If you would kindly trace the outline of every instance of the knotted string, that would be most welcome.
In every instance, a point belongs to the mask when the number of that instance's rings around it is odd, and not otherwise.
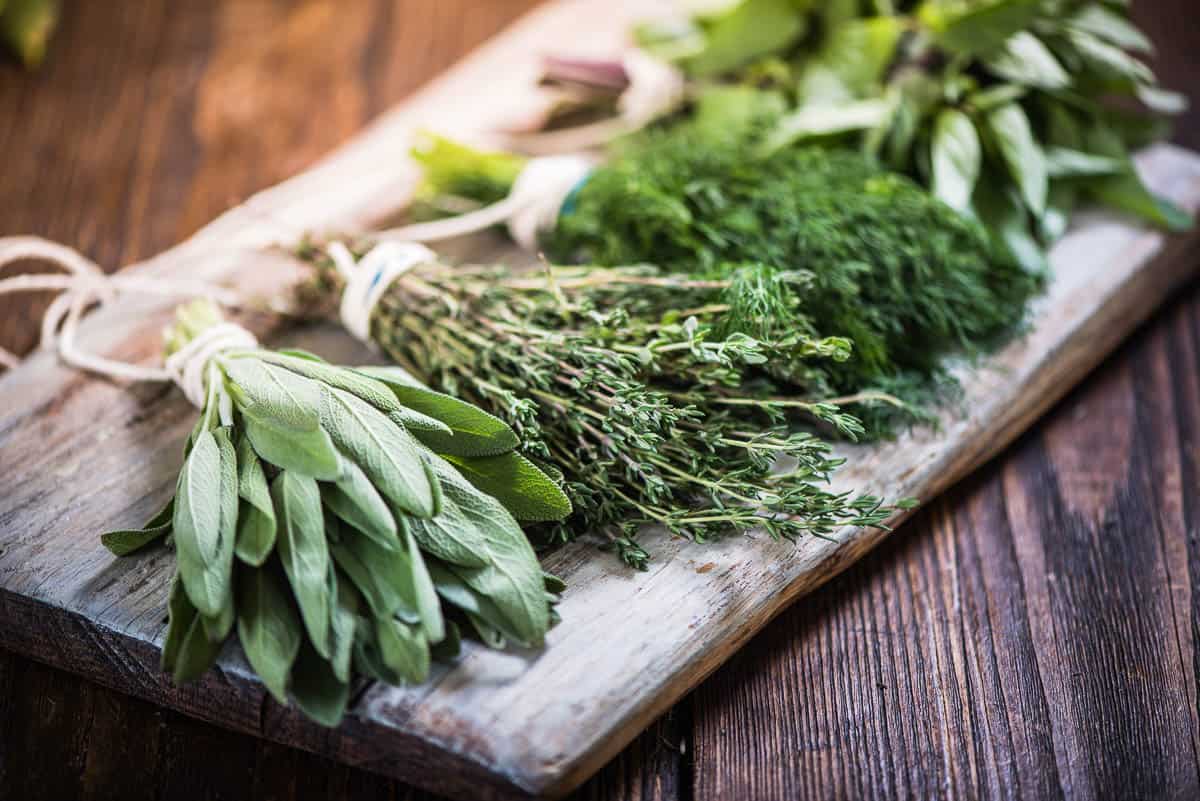
[[[480,231],[505,222],[510,234],[517,243],[528,250],[536,250],[539,236],[554,227],[564,202],[592,171],[592,164],[580,156],[551,156],[531,159],[518,176],[505,199],[472,212],[444,219],[398,227],[373,235],[381,241],[430,242],[453,238]]]
[[[637,130],[678,108],[686,98],[686,84],[683,74],[676,68],[639,50],[631,50],[621,61],[629,83],[617,100],[617,116],[590,123],[548,131],[510,134],[510,138],[523,151],[537,155],[547,155],[582,151],[602,146],[619,137]]]
[[[161,279],[137,274],[106,274],[97,264],[73,249],[38,237],[17,236],[0,238],[0,267],[21,260],[37,260],[66,270],[68,275],[44,274],[24,274],[0,280],[0,295],[29,291],[61,290],[61,294],[52,301],[42,319],[40,345],[44,349],[56,347],[60,360],[71,367],[121,379],[136,381],[175,382],[194,405],[203,407],[205,368],[212,356],[224,350],[256,347],[258,342],[249,331],[233,323],[221,323],[203,331],[158,367],[121,362],[89,353],[78,346],[76,339],[80,321],[89,309],[110,303],[123,294],[139,294],[163,296],[203,296],[225,306],[238,306],[238,296],[229,290],[211,284],[178,278]],[[20,359],[14,354],[0,347],[0,365],[11,369],[19,365]]]
[[[339,308],[340,319],[347,331],[361,341],[370,344],[370,320],[372,312],[390,285],[398,278],[418,266],[436,261],[436,254],[427,248],[414,242],[381,242],[356,262],[351,252],[342,242],[334,241],[325,249],[345,282]]]

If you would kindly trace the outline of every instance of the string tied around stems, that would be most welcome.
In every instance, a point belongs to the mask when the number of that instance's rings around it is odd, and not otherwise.
[[[405,242],[431,242],[449,239],[485,230],[495,225],[506,224],[514,241],[527,250],[536,250],[539,236],[554,227],[565,202],[594,169],[591,161],[580,156],[549,156],[530,159],[516,179],[507,197],[495,203],[471,212],[443,219],[397,227],[374,235],[378,241]]]
[[[433,251],[415,242],[384,241],[376,245],[357,262],[347,246],[338,240],[326,246],[326,251],[345,283],[339,306],[339,317],[345,329],[357,339],[373,347],[370,337],[370,319],[375,307],[393,282],[417,266],[434,262],[438,259]]]
[[[23,274],[0,280],[0,296],[31,291],[61,291],[50,304],[41,321],[40,348],[55,349],[62,362],[74,368],[123,380],[176,383],[194,406],[204,407],[206,368],[213,356],[225,350],[255,348],[258,343],[253,334],[237,324],[225,322],[207,328],[166,359],[162,366],[149,366],[110,359],[88,352],[78,345],[77,335],[80,322],[88,311],[112,303],[122,295],[137,294],[172,297],[187,296],[206,297],[223,306],[240,306],[239,297],[228,289],[208,283],[179,278],[160,278],[136,274],[107,274],[94,262],[72,248],[34,236],[0,237],[0,266],[23,260],[39,261],[66,270],[66,275],[42,273]],[[15,368],[21,363],[17,355],[0,348],[0,367]]]

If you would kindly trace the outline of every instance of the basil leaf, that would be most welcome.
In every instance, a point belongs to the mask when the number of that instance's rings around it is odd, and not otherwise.
[[[987,116],[988,127],[1008,169],[1020,189],[1022,197],[1030,210],[1039,217],[1045,210],[1048,182],[1044,153],[1035,140],[1027,116],[1019,105],[1011,103],[992,110]]]
[[[236,467],[232,447],[222,429],[217,429],[218,434],[209,429],[200,433],[181,471],[173,514],[173,527],[179,573],[191,602],[202,615],[211,617],[219,614],[230,590],[233,548],[236,535]],[[228,492],[232,492],[233,512],[231,521],[228,506]]]
[[[331,387],[324,394],[323,422],[334,442],[353,459],[381,493],[401,510],[420,517],[431,517],[437,508],[435,491],[419,445],[408,432],[381,412],[352,394]]]
[[[1047,90],[1064,89],[1072,83],[1070,75],[1046,45],[1032,33],[1023,30],[1009,38],[998,52],[982,60],[985,68],[994,75],[1015,83]]]
[[[337,565],[350,579],[364,598],[375,617],[389,617],[398,613],[412,623],[420,619],[415,587],[413,586],[411,561],[407,551],[399,548],[386,549],[364,536],[356,536],[354,532],[347,532],[342,541],[331,545],[330,550]]]
[[[420,630],[411,625],[392,618],[377,619],[375,625],[379,657],[387,668],[404,681],[415,684],[423,682],[428,678],[430,663],[429,646]]]
[[[142,529],[116,530],[104,533],[101,537],[102,544],[118,557],[128,555],[165,536],[171,532],[173,515],[174,495],[165,506],[148,521]]]
[[[1153,44],[1141,31],[1128,20],[1119,14],[1106,8],[1098,3],[1093,3],[1086,6],[1067,20],[1067,24],[1070,28],[1088,33],[1124,50],[1150,54],[1154,52]]]
[[[237,458],[239,470],[238,483],[238,493],[243,502],[239,514],[235,553],[243,562],[255,566],[261,566],[273,550],[277,524],[268,484],[262,465],[247,436],[243,435],[237,441]]]
[[[183,683],[200,677],[215,661],[221,647],[219,643],[213,643],[206,635],[198,611],[189,600],[180,574],[176,573],[169,596],[168,607],[169,621],[162,654],[162,669],[171,673],[176,683]]]
[[[699,77],[714,76],[783,50],[802,36],[808,28],[802,10],[790,0],[740,0],[717,14],[701,18],[700,23],[704,31],[704,45],[699,52],[685,59],[683,63],[688,72]]]
[[[1096,155],[1064,147],[1052,147],[1045,150],[1047,171],[1051,177],[1062,177],[1108,175],[1120,172],[1124,166],[1120,160],[1109,157]]]
[[[372,539],[384,548],[393,549],[397,546],[397,527],[395,519],[384,500],[359,467],[348,460],[343,464],[342,477],[335,484],[322,484],[321,489],[322,498],[327,508],[339,518]]]
[[[238,636],[248,660],[273,697],[282,704],[287,704],[286,690],[291,669],[301,645],[300,620],[274,568],[243,568],[239,571],[238,590]]]
[[[255,451],[263,460],[284,470],[307,475],[321,481],[333,481],[339,479],[341,462],[337,451],[327,432],[320,428],[298,428],[287,426],[269,418],[260,418],[253,412],[242,410],[242,420],[245,433]]]
[[[940,44],[952,50],[967,54],[984,54],[999,49],[1013,35],[1028,27],[1039,12],[1039,0],[987,0],[953,3],[942,0],[927,0],[918,10],[919,19],[932,31]]]
[[[320,495],[316,482],[311,478],[286,470],[280,473],[271,486],[271,493],[279,522],[277,548],[312,645],[322,657],[329,657],[329,628],[331,599],[327,591],[327,578],[329,559]]]
[[[1115,175],[1095,178],[1083,184],[1086,191],[1101,202],[1111,207],[1136,216],[1167,230],[1177,232],[1190,229],[1193,223],[1191,215],[1168,200],[1150,191],[1142,181],[1117,134],[1098,127],[1087,131],[1088,150],[1120,161],[1123,166],[1121,172]]]
[[[1082,59],[1094,70],[1105,78],[1129,81],[1138,84],[1154,84],[1155,75],[1147,65],[1121,48],[1104,41],[1086,32],[1075,30],[1069,33],[1069,40]]]
[[[805,105],[779,119],[760,147],[760,155],[767,155],[802,140],[874,128],[886,121],[892,113],[892,103],[883,97],[845,102],[837,105],[827,105],[819,102]]]
[[[306,641],[301,647],[292,669],[291,694],[297,705],[306,715],[322,725],[332,727],[339,725],[344,716],[350,694],[349,682],[340,681],[329,663]]]
[[[452,433],[448,435],[434,431],[414,430],[413,435],[424,444],[436,452],[468,456],[497,454],[512,450],[520,444],[517,436],[505,422],[475,406],[448,395],[430,390],[419,385],[405,372],[397,368],[365,367],[359,371],[386,383],[402,406],[437,420],[446,425]]]
[[[962,112],[954,109],[946,109],[940,113],[936,121],[933,141],[932,162],[934,195],[948,205],[961,212],[969,211],[971,197],[979,175],[981,160],[981,148],[977,132],[970,118]]]
[[[499,501],[518,521],[551,521],[564,519],[573,511],[570,501],[561,488],[526,458],[514,452],[495,456],[466,458],[449,455],[444,456],[475,487]]]
[[[1016,196],[1009,193],[1002,182],[980,180],[973,198],[973,203],[976,217],[982,221],[987,228],[997,249],[1013,262],[1032,274],[1042,274],[1049,270],[1043,248],[1030,231],[1027,213]]]

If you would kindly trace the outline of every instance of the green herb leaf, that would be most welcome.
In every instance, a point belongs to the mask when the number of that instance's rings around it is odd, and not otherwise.
[[[350,678],[351,657],[358,611],[358,594],[350,584],[339,580],[335,568],[331,564],[328,576],[330,598],[336,598],[336,603],[332,606],[330,623],[331,643],[330,664],[336,677],[343,682],[349,682]]]
[[[423,556],[416,541],[407,527],[404,534],[409,560],[409,568],[412,579],[413,597],[426,638],[431,643],[439,643],[445,638],[446,627],[436,590]]]
[[[231,587],[233,549],[236,536],[236,459],[225,429],[204,430],[197,438],[180,475],[173,516],[173,527],[179,573],[190,600],[203,616],[216,617],[221,611]]]
[[[328,433],[318,426],[311,428],[300,428],[290,427],[269,418],[261,418],[248,411],[243,411],[241,418],[245,432],[255,451],[263,460],[282,469],[308,476],[324,481],[336,481],[340,475],[341,460]]]
[[[1120,172],[1124,166],[1120,160],[1105,156],[1096,155],[1063,147],[1052,147],[1045,150],[1047,171],[1051,177],[1067,177],[1109,175]]]
[[[718,75],[763,57],[781,51],[804,34],[807,27],[804,17],[791,0],[740,0],[720,13],[699,20],[705,36],[701,51],[683,61],[685,68],[692,74],[699,77]]]
[[[180,575],[177,573],[173,582],[168,603],[169,621],[162,654],[162,668],[171,673],[176,683],[183,683],[200,677],[215,661],[221,647],[220,643],[214,643],[207,636],[199,613],[189,600]]]
[[[272,421],[279,427],[290,429],[313,430],[320,425],[321,385],[284,368],[266,363],[263,359],[267,353],[263,351],[248,351],[241,354],[222,357],[220,363],[228,379],[229,390],[239,409],[260,421]]]
[[[350,695],[349,684],[338,679],[329,662],[306,641],[302,645],[292,670],[291,693],[297,705],[306,715],[322,725],[330,727],[338,726],[343,719]]]
[[[880,98],[854,101],[832,106],[821,103],[803,106],[781,118],[761,145],[760,154],[769,154],[795,143],[818,137],[822,137],[874,128],[886,121],[892,111],[892,105],[888,100]]]
[[[320,495],[316,482],[311,478],[285,469],[270,486],[279,526],[277,548],[311,642],[318,653],[326,659],[329,655],[331,600],[326,589],[329,558]]]
[[[1092,35],[1124,50],[1151,54],[1154,49],[1150,40],[1128,20],[1119,14],[1106,8],[1099,3],[1092,3],[1084,7],[1068,19],[1067,25],[1072,28]]]
[[[1064,89],[1071,84],[1071,77],[1047,46],[1034,35],[1026,31],[1022,31],[1009,38],[998,52],[983,60],[985,67],[996,76],[1023,85],[1048,90]]]
[[[332,387],[348,392],[386,413],[400,412],[401,408],[394,395],[387,386],[360,371],[309,359],[281,355],[277,353],[264,352],[261,358],[269,363],[285,368],[302,376]]]
[[[348,460],[344,465],[342,478],[334,484],[322,484],[321,491],[323,500],[327,507],[339,518],[355,528],[384,548],[391,550],[397,547],[397,528],[395,518],[384,500],[359,467]]]
[[[143,528],[111,531],[103,534],[101,538],[102,544],[117,556],[126,556],[164,537],[172,531],[174,495],[165,506],[148,521]]]
[[[940,44],[952,50],[967,54],[987,54],[1000,49],[1009,38],[1029,26],[1039,12],[1039,0],[981,0],[977,2],[950,2],[946,0],[928,0],[918,9],[918,17],[934,34]]]
[[[422,443],[436,452],[467,456],[491,455],[510,451],[518,446],[519,440],[510,427],[500,419],[470,404],[448,395],[428,389],[418,384],[403,369],[383,367],[363,367],[360,371],[387,384],[401,405],[440,421],[451,429],[451,436],[429,431],[412,432]]]
[[[419,620],[420,616],[410,557],[405,548],[384,548],[374,541],[353,531],[345,531],[341,541],[331,545],[330,549],[337,565],[354,584],[366,601],[373,615],[380,618],[399,614],[411,622]],[[401,517],[401,527],[405,523]]]
[[[435,491],[419,445],[408,432],[381,412],[352,394],[336,389],[328,389],[325,393],[323,422],[334,442],[353,459],[380,492],[399,509],[420,517],[432,517],[437,507]]]
[[[300,620],[274,567],[240,569],[238,583],[238,636],[249,662],[274,698],[282,704],[287,704],[286,693],[290,672],[301,645]]]
[[[1019,187],[1025,203],[1034,214],[1039,216],[1045,211],[1048,182],[1044,153],[1034,138],[1027,116],[1020,106],[1014,103],[999,107],[990,112],[987,117],[988,127],[1010,173]]]
[[[1006,255],[1011,262],[1018,265],[1031,274],[1044,274],[1049,268],[1043,249],[1030,230],[1028,216],[1019,199],[1001,181],[990,181],[983,179],[977,186],[973,201],[976,216],[984,223],[1000,251]]]
[[[376,619],[375,627],[380,659],[389,670],[404,681],[415,684],[423,682],[428,678],[430,663],[429,645],[419,629],[407,623],[391,618]]]
[[[468,458],[449,455],[444,457],[476,488],[498,500],[518,521],[559,521],[570,515],[572,507],[570,501],[560,487],[527,459],[514,452],[495,456]]]
[[[970,118],[962,112],[954,109],[948,109],[941,112],[937,119],[933,142],[932,162],[933,172],[933,189],[935,196],[962,213],[970,209],[970,199],[979,175],[981,160],[981,147],[975,127]]]
[[[238,483],[238,494],[243,502],[240,506],[235,554],[244,562],[254,566],[261,566],[273,550],[277,525],[269,488],[262,465],[248,437],[242,434],[237,441]]]

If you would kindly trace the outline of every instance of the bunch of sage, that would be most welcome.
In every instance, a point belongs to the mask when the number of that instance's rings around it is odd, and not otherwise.
[[[456,653],[463,624],[489,646],[539,646],[554,618],[552,606],[562,583],[543,573],[518,521],[557,521],[570,513],[570,503],[555,482],[515,451],[519,439],[503,421],[467,403],[427,389],[399,369],[335,367],[306,352],[235,348],[216,352],[203,364],[205,394],[201,416],[188,439],[174,498],[141,530],[109,532],[102,541],[120,556],[167,537],[174,543],[177,569],[171,591],[163,665],[179,683],[197,678],[209,667],[234,629],[250,664],[276,699],[286,704],[289,695],[306,715],[325,725],[336,725],[344,715],[354,674],[394,684],[421,682],[429,675],[431,657]],[[222,320],[210,301],[183,306],[165,339],[170,354]]]

